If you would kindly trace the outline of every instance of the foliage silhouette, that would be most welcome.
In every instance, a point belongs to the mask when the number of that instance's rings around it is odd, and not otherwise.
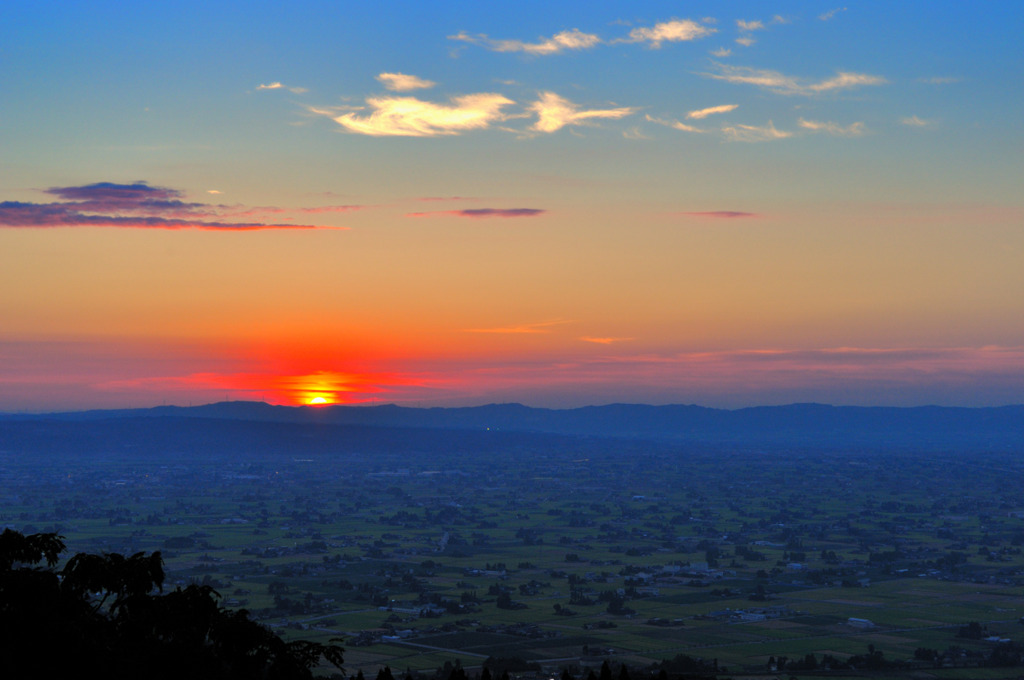
[[[61,537],[54,534],[25,535],[6,529],[0,536],[0,677],[74,677],[179,679],[184,678],[290,680],[312,678],[312,669],[324,659],[341,671],[343,648],[300,640],[286,643],[268,629],[249,619],[246,610],[228,611],[217,603],[218,594],[209,586],[192,585],[163,594],[164,573],[161,555],[76,554],[60,570],[54,569],[65,546]]]

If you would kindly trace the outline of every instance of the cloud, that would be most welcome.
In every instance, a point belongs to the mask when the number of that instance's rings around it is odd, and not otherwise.
[[[716,50],[710,52],[711,55],[720,58],[730,56],[732,52],[729,48],[723,47]]]
[[[548,212],[544,209],[528,208],[510,208],[506,209],[496,208],[481,208],[477,209],[469,209],[437,211],[407,213],[405,217],[424,217],[447,216],[474,218],[490,218],[494,217],[505,218],[532,217],[538,216]]]
[[[479,199],[473,197],[453,196],[448,197],[419,197],[414,200],[427,202],[448,201],[474,201]]]
[[[596,337],[584,336],[579,338],[580,341],[591,343],[606,345],[633,340],[635,338],[627,337]]]
[[[738,108],[738,105],[733,104],[729,105],[721,105],[688,112],[686,117],[690,119],[703,119],[710,115],[730,112]]]
[[[927,127],[933,125],[935,121],[932,121],[920,118],[916,115],[902,118],[900,122],[904,125],[915,127]]]
[[[748,37],[740,37],[735,40],[735,42],[744,46],[748,47],[756,43],[755,39]]]
[[[847,11],[847,7],[842,7],[830,10],[822,14],[817,17],[822,21],[829,21],[838,13]]]
[[[382,73],[377,76],[377,80],[381,82],[387,90],[403,92],[418,89],[424,89],[433,87],[436,83],[432,81],[422,79],[416,76],[399,73]]]
[[[953,84],[961,81],[962,79],[958,77],[930,77],[928,78],[919,78],[918,81],[927,84],[936,85]]]
[[[438,104],[411,97],[384,97],[367,99],[367,103],[373,111],[368,116],[352,112],[337,115],[332,111],[310,108],[311,112],[327,116],[351,132],[373,136],[409,136],[428,137],[460,134],[466,131],[485,129],[506,118],[501,109],[515,103],[498,93],[478,93],[451,98],[451,105]]]
[[[473,333],[494,334],[536,334],[551,333],[550,327],[565,324],[571,322],[567,320],[554,320],[543,322],[506,327],[488,328],[463,329],[463,332]]]
[[[812,121],[801,118],[798,122],[800,127],[816,132],[824,132],[836,136],[859,136],[865,133],[865,127],[863,122],[855,122],[845,127],[833,122],[828,122]]]
[[[755,213],[740,211],[733,211],[729,210],[725,211],[720,210],[718,211],[708,211],[680,212],[675,214],[682,216],[701,218],[720,219],[731,219],[754,218],[762,217],[759,213]]]
[[[623,131],[623,137],[627,139],[640,140],[647,140],[651,138],[643,133],[639,126],[635,126]]]
[[[279,82],[275,81],[267,84],[259,84],[256,89],[257,91],[264,90],[270,90],[285,89],[293,93],[299,94],[309,91],[305,88],[301,87],[292,87],[286,86]]]
[[[685,124],[679,121],[672,121],[656,118],[649,115],[644,115],[647,121],[675,129],[688,132],[701,133],[705,132],[705,130]]]
[[[707,27],[689,19],[682,20],[672,19],[672,20],[658,23],[651,27],[641,27],[631,30],[628,38],[620,39],[614,42],[626,42],[630,43],[647,42],[651,48],[660,48],[663,42],[672,42],[691,41],[717,33],[717,29]]]
[[[542,38],[538,43],[528,43],[517,40],[493,40],[484,34],[470,35],[464,32],[447,37],[448,39],[477,44],[493,51],[502,52],[522,52],[534,55],[551,55],[567,50],[589,49],[599,44],[601,40],[597,35],[585,33],[574,28],[570,30],[563,31],[548,38]]]
[[[220,190],[212,189],[206,191],[210,194],[218,195],[222,193]]]
[[[765,30],[765,25],[759,20],[752,21],[736,20],[738,30],[743,31]]]
[[[618,119],[630,115],[635,112],[636,108],[622,107],[613,109],[593,110],[581,110],[569,101],[552,92],[542,92],[539,100],[533,103],[528,109],[537,114],[538,120],[530,129],[541,132],[554,132],[567,125],[575,125],[584,124],[593,119]]]
[[[774,71],[715,63],[720,73],[705,73],[701,75],[732,83],[754,85],[782,94],[792,95],[796,94],[805,95],[847,89],[862,86],[887,84],[883,77],[849,72],[839,72],[834,77],[816,82],[803,80]]]
[[[101,182],[82,186],[54,187],[43,192],[64,200],[50,203],[32,203],[8,201],[0,202],[0,227],[17,228],[74,227],[115,227],[173,229],[197,229],[227,231],[241,231],[267,229],[314,229],[329,228],[315,225],[225,221],[222,206],[185,202],[181,200],[182,192],[170,188],[151,186],[143,181],[130,184]]]
[[[330,206],[308,207],[296,209],[302,213],[310,213],[314,214],[325,213],[338,213],[349,212],[363,209],[367,206],[359,205],[334,205]]]
[[[767,125],[761,127],[738,124],[734,126],[723,127],[722,132],[729,141],[754,142],[770,141],[774,140],[787,138],[792,136],[791,132],[777,130],[774,126],[772,121],[769,121]]]

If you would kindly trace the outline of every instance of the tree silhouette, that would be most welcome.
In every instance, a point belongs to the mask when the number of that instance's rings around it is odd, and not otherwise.
[[[218,605],[219,594],[209,586],[192,585],[163,594],[164,573],[161,555],[75,554],[61,570],[54,569],[65,546],[61,537],[54,534],[23,535],[7,529],[0,536],[0,643],[6,651],[0,656],[0,677],[68,677],[95,676],[117,680],[141,677],[164,679],[193,678],[286,680],[312,678],[312,670],[323,659],[341,670],[342,648],[305,641],[285,642],[271,631],[249,619],[246,610],[230,611]]]

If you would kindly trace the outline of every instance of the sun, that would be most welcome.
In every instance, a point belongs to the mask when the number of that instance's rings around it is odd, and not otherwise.
[[[330,403],[325,397],[321,396],[316,396],[308,400],[308,405],[326,405]]]

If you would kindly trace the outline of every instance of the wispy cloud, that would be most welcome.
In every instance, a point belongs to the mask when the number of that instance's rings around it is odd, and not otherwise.
[[[752,45],[756,43],[756,40],[750,37],[740,37],[735,39],[735,42],[746,47],[750,47]]]
[[[674,19],[658,23],[651,27],[640,27],[632,29],[627,38],[617,40],[614,42],[646,43],[652,48],[660,48],[664,42],[677,42],[690,41],[709,36],[717,32],[715,29],[689,19]]]
[[[759,20],[749,21],[741,20],[737,19],[736,23],[738,30],[749,32],[749,31],[764,30],[765,26],[763,22]]]
[[[758,142],[771,141],[791,137],[793,133],[776,129],[772,121],[770,120],[766,126],[754,126],[739,124],[732,126],[723,127],[722,132],[728,141],[751,142]]]
[[[488,328],[463,329],[463,332],[473,333],[496,334],[537,334],[550,333],[553,326],[561,325],[572,322],[566,320],[554,320],[550,321],[512,326]]]
[[[798,121],[799,126],[813,132],[823,132],[831,135],[852,137],[864,134],[866,130],[863,122],[855,122],[845,127],[831,121],[827,122],[806,120],[802,118]]]
[[[298,208],[297,211],[303,213],[317,214],[326,213],[341,213],[350,212],[363,209],[368,207],[363,205],[332,205],[328,206],[308,207]]]
[[[575,28],[570,30],[563,31],[547,38],[541,38],[538,42],[530,43],[518,40],[500,40],[492,39],[485,34],[479,34],[473,35],[463,32],[448,37],[448,39],[476,44],[496,52],[522,52],[533,55],[551,55],[567,50],[576,50],[592,48],[602,42],[597,35],[585,33]]]
[[[847,7],[841,7],[839,8],[835,8],[826,12],[822,14],[817,17],[822,21],[828,21],[834,18],[838,13],[847,11]]]
[[[485,129],[505,119],[502,109],[515,102],[498,93],[478,93],[451,98],[451,104],[439,104],[418,99],[414,97],[389,97],[367,98],[367,104],[373,111],[366,116],[352,111],[338,115],[336,111],[310,107],[311,112],[329,117],[350,132],[373,136],[407,136],[428,137],[460,134],[467,131]]]
[[[629,341],[635,339],[630,337],[598,337],[584,336],[579,338],[581,341],[591,343],[605,345],[609,345],[621,342]]]
[[[682,216],[713,219],[735,219],[754,218],[761,217],[761,214],[742,211],[722,210],[716,211],[702,211],[680,212],[675,214]]]
[[[718,49],[717,49],[710,52],[711,55],[720,58],[730,56],[733,50],[723,47]]]
[[[676,120],[666,120],[653,117],[648,114],[645,114],[645,119],[650,122],[654,123],[675,129],[688,132],[701,133],[705,132],[705,130],[686,124]]]
[[[144,182],[129,184],[102,182],[88,185],[50,188],[44,192],[64,200],[50,203],[0,202],[0,227],[15,228],[80,227],[116,227],[162,229],[196,229],[226,231],[244,231],[268,229],[332,229],[316,225],[226,221],[225,206],[201,204],[181,200],[183,193],[174,189],[152,186]]]
[[[915,127],[928,127],[934,125],[934,121],[923,119],[915,115],[902,118],[900,122],[904,125]]]
[[[924,78],[919,78],[918,81],[926,84],[937,85],[953,84],[956,83],[961,82],[962,79],[958,77],[952,77],[948,76],[944,77],[940,76]]]
[[[544,209],[528,208],[481,208],[477,209],[469,209],[407,213],[405,217],[432,217],[445,216],[471,218],[514,218],[538,216],[548,212]]]
[[[856,87],[887,84],[886,79],[880,76],[848,72],[838,72],[834,77],[818,81],[811,81],[786,75],[776,71],[716,63],[719,73],[705,73],[701,75],[732,83],[755,85],[781,94],[794,95],[806,95],[848,89]]]
[[[425,89],[433,87],[436,83],[428,80],[422,79],[416,76],[400,73],[382,73],[377,76],[377,80],[381,82],[387,90],[403,92],[419,89]]]
[[[568,125],[575,125],[586,124],[595,119],[618,119],[630,115],[635,112],[636,108],[624,107],[609,109],[603,109],[581,110],[573,103],[552,92],[542,92],[539,99],[528,108],[539,117],[537,122],[532,125],[530,129],[541,132],[554,132]]]
[[[739,107],[735,104],[731,104],[729,105],[721,105],[688,112],[686,117],[690,119],[703,119],[710,115],[725,113],[730,112]]]
[[[274,90],[283,89],[298,94],[309,91],[303,87],[293,87],[287,86],[277,81],[266,84],[261,84],[256,87],[256,91],[265,90]]]

